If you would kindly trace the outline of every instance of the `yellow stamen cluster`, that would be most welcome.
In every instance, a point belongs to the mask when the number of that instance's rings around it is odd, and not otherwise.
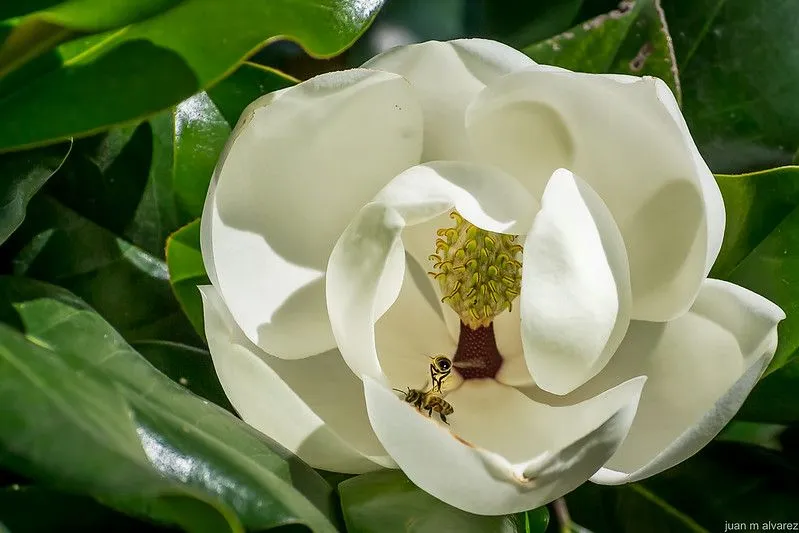
[[[464,323],[472,329],[488,326],[496,315],[506,309],[511,310],[513,301],[521,292],[521,258],[522,246],[516,242],[517,236],[489,232],[474,226],[454,211],[449,215],[455,222],[455,227],[438,229],[435,253],[428,258],[434,262],[431,276],[438,281],[443,295],[442,301],[448,303],[459,315]]]

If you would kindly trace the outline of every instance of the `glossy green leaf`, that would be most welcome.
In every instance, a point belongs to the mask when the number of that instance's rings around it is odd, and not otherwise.
[[[660,4],[660,0],[640,0],[633,2],[622,1],[618,9],[579,24],[567,31],[544,41],[526,47],[521,50],[540,63],[560,66],[575,71],[598,73],[612,73],[655,76],[664,80],[670,87],[679,101],[681,95],[680,84],[670,37]]]
[[[132,533],[175,533],[174,529],[164,526],[145,522],[115,511],[100,504],[92,498],[33,486],[11,486],[0,490],[0,519],[12,533],[20,532],[29,533],[50,533],[61,531]]]
[[[681,74],[684,80],[684,113],[701,152],[714,172],[743,172],[788,164],[799,146],[799,103],[795,89],[799,83],[799,34],[796,30],[799,4],[793,0],[757,0],[735,1],[713,0],[670,0],[664,4],[676,51]]]
[[[572,518],[597,533],[638,533],[643,531],[655,533],[712,533],[728,531],[724,523],[759,523],[764,531],[763,523],[792,523],[795,519],[795,503],[799,497],[799,470],[777,453],[763,448],[735,443],[713,442],[699,454],[675,467],[642,482],[614,487],[601,486],[587,483],[566,497]]]
[[[163,261],[111,232],[95,224],[47,196],[39,195],[30,203],[28,219],[9,241],[14,273],[54,283],[67,288],[86,300],[119,330],[129,340],[161,339],[194,344],[201,342],[184,316],[171,291],[167,267]]]
[[[198,219],[177,231],[168,239],[166,252],[170,283],[177,299],[181,307],[199,335],[205,338],[204,329],[202,300],[197,286],[210,284],[203,262],[200,247],[200,220]]]
[[[728,223],[723,251],[711,275],[723,278],[753,290],[780,305],[788,316],[779,326],[780,337],[778,349],[770,369],[778,368],[794,356],[799,346],[799,208],[799,167],[786,167],[764,172],[734,176],[718,176],[717,180],[724,196]]]
[[[298,82],[298,80],[274,69],[250,62],[243,62],[237,70],[207,91],[209,96],[231,128],[236,125],[242,112],[253,101],[261,96],[290,86]]]
[[[51,52],[62,59],[62,64],[53,70],[38,73],[24,82],[18,81],[15,89],[0,100],[0,112],[5,126],[0,132],[0,150],[49,143],[74,135],[84,135],[120,123],[142,118],[163,110],[212,85],[228,75],[250,53],[276,37],[287,35],[303,44],[312,55],[332,56],[355,40],[366,27],[381,5],[382,0],[230,0],[224,3],[213,0],[185,0],[168,11],[92,40],[92,46],[74,55],[66,45]]]
[[[160,373],[135,352],[109,324],[77,298],[60,288],[18,278],[2,278],[0,282],[2,301],[11,303],[25,336],[7,326],[0,327],[1,400],[8,408],[1,411],[0,436],[8,453],[0,458],[1,463],[38,480],[87,492],[118,508],[176,523],[189,530],[206,532],[239,531],[238,520],[248,529],[258,530],[290,523],[305,523],[316,532],[336,531],[327,517],[332,516],[330,487],[310,468],[224,410],[192,394]]]
[[[73,210],[157,257],[164,258],[166,238],[182,226],[200,216],[206,193],[216,162],[234,124],[245,107],[261,95],[291,85],[293,80],[273,70],[249,63],[245,63],[230,76],[217,85],[208,93],[199,93],[180,103],[174,108],[156,115],[148,121],[131,126],[111,129],[107,134],[77,141],[73,156],[48,187],[48,192]]]
[[[799,166],[788,166],[760,172],[738,175],[717,175],[716,179],[722,192],[727,214],[727,221],[722,249],[711,273],[715,277],[729,276],[734,269],[774,231],[777,227],[799,204]]]
[[[780,324],[778,349],[766,375],[753,390],[738,416],[743,419],[765,422],[799,421],[799,410],[793,408],[796,389],[799,385],[799,374],[794,370],[799,341],[799,167],[793,166],[740,175],[718,175],[716,178],[724,198],[727,221],[722,249],[710,276],[725,279],[748,288],[778,304],[786,313],[786,319]]]
[[[168,341],[140,341],[132,345],[151,364],[160,371],[192,392],[224,408],[230,412],[234,412],[217,377],[210,354],[207,350]]]
[[[549,514],[545,507],[524,513],[506,516],[479,516],[459,510],[440,501],[413,485],[401,471],[392,470],[365,474],[346,480],[338,486],[348,533],[371,533],[377,531],[384,533],[437,533],[441,531],[456,531],[460,533],[542,533],[547,529]]]
[[[28,203],[33,196],[60,167],[68,156],[72,145],[71,141],[66,143],[46,148],[0,155],[0,245],[20,226],[24,219]]]

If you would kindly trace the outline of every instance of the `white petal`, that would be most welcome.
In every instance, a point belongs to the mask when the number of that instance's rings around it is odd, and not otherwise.
[[[520,295],[522,342],[528,367],[537,385],[548,392],[565,395],[587,381],[601,370],[620,344],[629,323],[631,300],[627,260],[622,238],[606,206],[590,187],[567,171],[560,169],[554,173],[543,194],[542,206],[525,241],[523,256],[522,290]]]
[[[440,354],[452,357],[458,344],[449,334],[442,318],[425,298],[417,284],[419,280],[427,284],[426,279],[416,280],[410,273],[406,262],[406,272],[402,288],[396,301],[375,325],[377,351],[381,367],[393,387],[424,389],[428,388],[430,361],[429,357]]]
[[[777,306],[751,291],[724,281],[706,280],[690,313],[667,323],[632,322],[627,337],[607,368],[581,391],[588,395],[636,375],[646,374],[649,379],[642,395],[640,407],[629,436],[617,453],[593,479],[597,483],[615,484],[639,480],[663,471],[693,455],[714,438],[736,413],[773,356],[777,342],[777,323],[786,316]]]
[[[444,502],[469,512],[486,515],[508,514],[541,506],[569,492],[587,480],[615,450],[624,438],[634,415],[644,378],[638,378],[581,404],[565,407],[552,407],[534,402],[515,389],[501,385],[492,380],[469,380],[447,398],[456,410],[448,418],[450,428],[420,413],[375,381],[367,378],[364,383],[370,420],[379,439],[400,467],[416,485]]]
[[[706,212],[707,233],[708,237],[705,271],[705,277],[709,273],[720,251],[724,235],[726,222],[726,214],[722,195],[716,180],[692,139],[689,129],[678,104],[671,90],[663,80],[654,78],[658,97],[682,132],[687,147],[690,152],[700,181]]]
[[[372,431],[366,415],[366,408],[359,380],[354,376],[335,350],[299,361],[287,361],[267,355],[251,343],[236,325],[215,288],[205,286],[200,288],[203,297],[206,333],[215,368],[226,394],[244,421],[281,444],[314,467],[338,472],[359,473],[394,466]]]
[[[425,120],[423,161],[443,159],[458,160],[469,160],[471,152],[465,130],[464,113],[470,102],[484,87],[505,74],[536,64],[528,57],[515,49],[494,41],[479,39],[466,39],[446,42],[433,41],[396,48],[379,55],[365,63],[364,67],[397,73],[407,78],[418,94],[423,108]]]
[[[566,167],[587,181],[605,201],[622,233],[629,257],[633,295],[633,318],[660,321],[678,316],[689,308],[718,249],[723,231],[724,215],[718,188],[698,152],[673,102],[667,100],[667,88],[653,79],[535,70],[514,73],[487,87],[467,111],[467,129],[479,159],[495,164],[523,180],[535,194],[540,194],[553,170]]]
[[[498,351],[502,356],[503,362],[495,378],[498,382],[512,386],[528,386],[534,383],[525,359],[521,333],[520,305],[517,300],[510,311],[504,311],[494,318],[494,328]]]
[[[374,323],[397,297],[405,271],[404,250],[401,234],[407,224],[421,224],[455,208],[469,221],[488,231],[515,233],[530,222],[537,208],[536,202],[514,179],[493,168],[454,162],[435,162],[411,168],[394,179],[377,196],[375,202],[364,207],[344,232],[331,253],[327,274],[327,304],[334,335],[343,357],[357,376],[367,375],[387,383],[375,346]],[[432,252],[435,240],[431,233],[430,247]]]
[[[360,207],[370,200],[396,174],[418,162],[421,151],[422,133],[422,113],[406,80],[381,71],[355,70],[324,74],[293,87],[258,99],[245,110],[217,167],[202,223],[204,260],[210,273],[215,271],[219,288],[237,323],[254,344],[281,358],[301,358],[335,347],[324,303],[324,272],[333,244]]]

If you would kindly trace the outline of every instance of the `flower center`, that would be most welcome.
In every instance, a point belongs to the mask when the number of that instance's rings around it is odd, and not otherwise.
[[[512,309],[512,302],[521,293],[521,257],[522,246],[516,243],[517,236],[490,232],[479,228],[468,222],[458,213],[454,211],[449,215],[455,222],[455,226],[437,230],[436,253],[429,257],[434,262],[433,269],[429,274],[438,282],[443,295],[442,302],[446,302],[459,315],[461,322],[458,346],[452,364],[464,379],[494,378],[502,363],[502,357],[497,348],[492,320],[501,312]]]
[[[473,329],[461,321],[459,339],[452,365],[464,380],[471,379],[494,378],[502,365],[503,359],[497,348],[493,322],[486,326]]]

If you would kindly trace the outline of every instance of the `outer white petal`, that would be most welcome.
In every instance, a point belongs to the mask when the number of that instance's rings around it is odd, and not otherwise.
[[[633,418],[645,378],[637,378],[586,402],[566,407],[552,407],[534,402],[515,389],[499,384],[492,380],[469,380],[447,398],[456,410],[448,418],[450,428],[420,413],[377,382],[366,377],[364,383],[370,420],[381,442],[408,477],[419,487],[450,505],[472,513],[487,515],[508,514],[541,506],[569,492],[587,480],[615,450],[626,434]]]
[[[296,86],[259,98],[245,110],[218,164],[203,215],[201,226],[204,263],[239,326],[253,343],[280,358],[301,358],[335,348],[324,301],[324,271],[333,245],[354,214],[398,173],[419,161],[423,133],[421,111],[407,82],[399,76],[383,72],[358,69],[321,75]]]
[[[443,159],[458,160],[467,160],[472,157],[465,131],[464,111],[477,93],[488,84],[508,73],[535,65],[531,59],[515,49],[494,41],[479,39],[465,39],[446,42],[433,41],[396,48],[379,55],[365,63],[364,67],[397,73],[408,79],[418,94],[424,111],[425,123],[423,161]]]
[[[777,323],[786,316],[779,307],[751,291],[724,281],[706,280],[690,313],[668,323],[632,322],[627,337],[607,368],[581,392],[589,394],[635,375],[644,374],[649,377],[635,421],[625,442],[613,458],[591,479],[597,483],[616,484],[639,480],[663,471],[695,454],[719,433],[738,410],[774,355],[777,343]]]
[[[374,324],[382,314],[397,298],[405,272],[404,249],[401,236],[406,224],[420,224],[454,208],[475,225],[490,231],[516,233],[531,220],[537,206],[531,196],[512,178],[495,169],[465,163],[436,162],[414,167],[399,175],[378,194],[375,201],[363,208],[344,232],[331,253],[327,274],[327,305],[335,339],[344,359],[357,376],[366,375],[385,383],[385,376],[376,350]]]
[[[205,286],[200,288],[203,297],[206,334],[215,368],[226,394],[245,422],[272,438],[314,467],[338,472],[359,473],[395,465],[377,440],[369,424],[360,383],[343,361],[338,352],[332,351],[299,361],[285,361],[264,353],[250,342],[236,325],[215,288]]]
[[[690,307],[709,268],[718,252],[724,225],[724,213],[719,190],[700,156],[666,86],[653,79],[548,71],[533,69],[514,73],[485,88],[467,111],[467,128],[478,158],[499,166],[523,180],[535,194],[540,194],[553,170],[566,167],[587,181],[605,201],[623,235],[629,257],[633,296],[633,318],[660,322],[681,315]]]
[[[627,259],[622,238],[606,206],[591,188],[566,170],[560,169],[553,174],[543,194],[542,206],[524,242],[522,288],[520,297],[522,342],[528,367],[537,385],[548,392],[566,394],[588,381],[602,369],[619,346],[629,323],[631,300]]]

